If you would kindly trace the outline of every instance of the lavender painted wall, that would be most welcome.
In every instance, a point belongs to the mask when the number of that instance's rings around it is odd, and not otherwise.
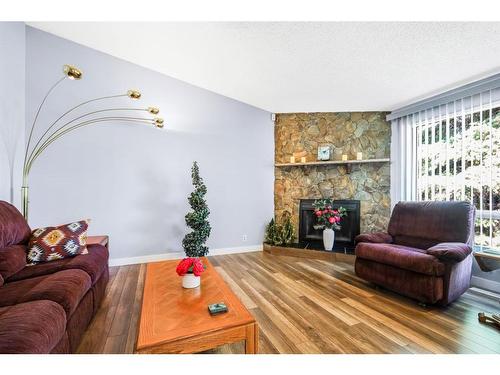
[[[145,107],[152,105],[160,107],[166,123],[164,131],[140,125],[111,124],[81,129],[50,146],[34,165],[30,178],[31,201],[30,210],[30,226],[36,227],[91,217],[90,234],[110,234],[111,258],[122,258],[182,251],[181,241],[186,231],[184,216],[188,209],[187,196],[191,192],[190,169],[193,160],[197,160],[208,189],[207,199],[211,212],[212,234],[209,241],[210,248],[228,248],[260,245],[262,241],[265,224],[273,215],[273,185],[274,133],[270,113],[199,88],[27,26],[26,32],[27,60],[26,73],[26,125],[33,118],[36,107],[49,86],[61,75],[61,66],[67,62],[83,69],[84,77],[81,81],[65,81],[50,98],[40,120],[41,129],[66,109],[86,99],[125,92],[131,88],[138,88],[144,94],[140,102],[132,102],[127,98],[105,102],[105,107],[129,105]]]
[[[25,102],[25,25],[21,22],[0,22],[0,151],[0,199],[15,203],[19,208],[20,198],[20,189],[22,174],[22,161],[24,140]]]

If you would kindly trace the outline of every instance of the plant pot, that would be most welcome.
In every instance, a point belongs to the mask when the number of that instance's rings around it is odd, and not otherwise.
[[[201,279],[200,276],[196,276],[191,273],[187,273],[189,274],[185,274],[182,278],[182,287],[187,289],[199,287]]]
[[[335,234],[334,230],[329,228],[325,228],[323,231],[323,242],[325,250],[331,251],[333,248],[335,236]]]

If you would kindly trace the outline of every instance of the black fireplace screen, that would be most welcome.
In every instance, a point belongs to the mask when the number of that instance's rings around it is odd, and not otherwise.
[[[360,200],[334,200],[332,209],[336,209],[341,206],[346,208],[347,216],[342,218],[341,225],[341,229],[335,232],[335,242],[337,244],[349,247],[354,247],[354,239],[360,232]],[[299,216],[299,243],[304,244],[318,245],[322,243],[322,229],[315,229],[316,222],[316,218],[313,207],[314,199],[300,199]]]

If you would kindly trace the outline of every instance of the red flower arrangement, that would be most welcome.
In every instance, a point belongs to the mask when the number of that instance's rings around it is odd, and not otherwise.
[[[342,207],[338,207],[338,209],[333,209],[333,202],[329,199],[323,199],[321,200],[317,200],[313,203],[314,211],[317,219],[318,225],[314,228],[321,229],[326,228],[338,230],[340,229],[340,222],[342,217],[346,216],[346,209]]]
[[[189,257],[191,258],[184,258],[178,265],[176,269],[176,271],[179,276],[183,276],[189,273],[193,273],[196,276],[200,276],[201,274],[205,269],[205,267],[199,258],[193,258]]]

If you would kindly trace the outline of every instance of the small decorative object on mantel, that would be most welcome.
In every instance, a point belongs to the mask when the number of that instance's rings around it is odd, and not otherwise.
[[[363,156],[362,152],[357,152],[357,158],[355,159],[359,160],[363,160]]]
[[[296,160],[300,160],[300,158],[307,156],[307,151],[303,150],[304,151],[294,152],[293,155],[294,156]]]
[[[295,163],[296,159],[295,161],[295,156],[291,156],[290,159],[290,163],[293,163],[291,164]]]
[[[342,156],[342,161],[348,161],[348,155],[344,154]]]
[[[326,161],[330,160],[330,146],[326,145],[324,146],[319,146],[318,148],[317,155],[317,159],[321,161]]]
[[[301,163],[306,163],[306,157],[304,156],[302,157],[301,158]]]
[[[331,199],[321,199],[315,201],[313,204],[314,210],[318,224],[313,227],[316,229],[323,229],[323,241],[325,250],[331,251],[333,248],[335,236],[334,230],[340,230],[340,224],[341,218],[347,215],[345,208],[341,207],[337,209],[333,209],[333,203]]]
[[[182,282],[182,286],[187,289],[194,288],[200,286],[200,278],[201,274],[205,269],[205,267],[199,258],[188,257],[183,259],[177,266],[176,271],[179,276],[183,277]]]

